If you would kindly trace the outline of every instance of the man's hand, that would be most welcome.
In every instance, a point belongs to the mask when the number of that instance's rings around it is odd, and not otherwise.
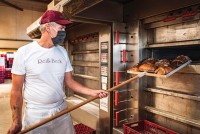
[[[21,123],[17,123],[13,122],[12,125],[8,131],[7,134],[15,134],[21,131],[22,127],[22,124]]]
[[[96,96],[98,94],[100,99],[108,96],[109,93],[105,90],[92,90],[91,95],[92,96]]]
[[[95,90],[82,85],[74,80],[72,76],[71,72],[66,72],[65,75],[65,85],[71,89],[75,92],[88,95],[93,96],[99,95],[99,97],[100,99],[105,97],[108,96],[109,93],[105,90]]]

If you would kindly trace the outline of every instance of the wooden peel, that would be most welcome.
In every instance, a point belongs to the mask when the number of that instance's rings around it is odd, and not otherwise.
[[[68,108],[48,118],[43,120],[42,121],[35,124],[25,129],[18,133],[19,134],[23,134],[28,132],[42,125],[55,119],[71,111],[73,111],[73,110],[78,108],[96,99],[100,97],[97,95],[95,96],[94,96],[74,106]],[[143,73],[136,75],[136,76],[129,79],[111,88],[105,91],[110,92],[128,83],[129,83],[134,80],[144,76],[144,73]]]

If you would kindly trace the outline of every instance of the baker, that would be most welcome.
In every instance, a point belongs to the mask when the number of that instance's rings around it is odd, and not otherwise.
[[[73,69],[70,63],[66,50],[58,44],[65,42],[64,41],[66,34],[65,25],[72,23],[71,21],[65,19],[63,15],[58,11],[51,10],[47,10],[42,16],[40,21],[40,25],[41,37],[38,41],[35,41],[19,48],[15,55],[13,64],[12,69],[12,86],[10,99],[10,103],[12,111],[12,118],[13,122],[9,130],[8,129],[8,134],[14,134],[26,128],[47,118],[52,116],[61,111],[67,108],[67,106],[64,100],[66,96],[63,90],[64,85],[76,92],[87,95],[94,96],[99,95],[100,98],[106,97],[108,94],[108,92],[101,90],[97,90],[91,89],[82,85],[74,80],[71,73]],[[39,127],[29,132],[31,134],[71,134],[75,133],[72,121],[69,113],[68,113],[58,118]],[[23,122],[22,119],[22,110],[23,100],[25,105],[24,110]]]

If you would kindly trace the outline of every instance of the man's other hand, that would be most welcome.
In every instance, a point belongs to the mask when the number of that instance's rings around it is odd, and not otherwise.
[[[92,96],[96,96],[98,94],[100,99],[108,96],[109,93],[105,90],[92,90],[91,95]]]

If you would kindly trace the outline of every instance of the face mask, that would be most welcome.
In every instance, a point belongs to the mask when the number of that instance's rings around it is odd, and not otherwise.
[[[57,36],[53,38],[52,37],[52,41],[55,46],[61,43],[63,43],[66,36],[66,32],[64,31],[58,31],[57,34]]]

